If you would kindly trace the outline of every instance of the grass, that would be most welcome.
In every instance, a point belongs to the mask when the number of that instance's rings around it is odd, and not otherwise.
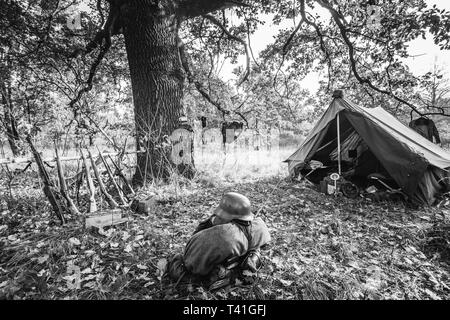
[[[225,153],[223,149],[219,148],[202,150],[198,148],[194,149],[195,164],[197,169],[201,172],[209,175],[216,179],[233,182],[237,182],[249,180],[255,180],[269,177],[287,175],[287,164],[283,163],[295,150],[294,147],[280,149],[278,148],[258,150],[235,147],[232,145],[228,145]]]

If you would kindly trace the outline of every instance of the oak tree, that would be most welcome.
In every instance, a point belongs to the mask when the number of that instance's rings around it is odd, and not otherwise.
[[[411,87],[416,86],[418,80],[409,73],[402,60],[408,56],[407,45],[409,41],[426,36],[427,30],[442,50],[450,49],[450,13],[435,7],[428,9],[424,0],[407,1],[376,0],[362,1],[350,0],[342,2],[326,0],[92,0],[93,14],[99,25],[99,29],[85,45],[67,45],[68,38],[60,38],[66,49],[73,47],[71,58],[72,64],[89,55],[95,55],[84,84],[73,96],[68,106],[77,112],[84,96],[106,77],[100,66],[113,56],[117,59],[127,59],[132,88],[137,148],[146,152],[138,154],[135,182],[142,182],[144,177],[168,177],[175,168],[169,156],[171,147],[168,137],[177,126],[179,117],[183,114],[183,94],[187,85],[196,89],[200,97],[225,115],[233,114],[246,118],[239,108],[251,96],[256,97],[265,85],[254,85],[260,80],[269,84],[268,75],[273,77],[273,84],[282,79],[281,73],[293,81],[285,87],[290,88],[308,73],[319,70],[327,73],[323,92],[328,94],[337,87],[346,86],[357,93],[359,98],[377,103],[380,99],[406,107],[421,114],[425,114],[408,96]],[[240,91],[228,104],[214,98],[195,68],[195,63],[205,63],[199,57],[209,53],[227,55],[234,63],[239,55],[244,55],[246,67],[238,71]],[[267,18],[281,26],[284,21],[292,21],[291,27],[281,27],[273,43],[259,56],[255,56],[251,48],[250,36]],[[284,105],[283,98],[277,101],[266,100],[268,105],[278,108],[289,106],[289,98]],[[261,65],[268,73],[251,78],[254,65]],[[53,41],[54,52],[58,52],[58,41]],[[230,11],[236,18],[233,24],[230,18]],[[19,15],[29,14],[23,7]],[[119,44],[123,38],[124,52]],[[325,17],[316,10],[328,13]],[[95,78],[100,72],[104,76]]]

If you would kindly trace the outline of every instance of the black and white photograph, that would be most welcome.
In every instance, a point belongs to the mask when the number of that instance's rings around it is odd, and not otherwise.
[[[0,0],[0,300],[51,301],[139,300],[175,319],[237,318],[271,319],[281,315],[280,301],[299,308],[306,301],[405,300],[450,300],[450,0]]]

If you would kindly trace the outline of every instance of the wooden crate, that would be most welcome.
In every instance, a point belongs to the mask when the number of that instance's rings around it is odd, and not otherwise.
[[[86,216],[85,223],[85,228],[92,227],[103,228],[107,226],[111,226],[123,223],[129,220],[123,217],[123,210],[119,209],[110,210],[102,211]]]

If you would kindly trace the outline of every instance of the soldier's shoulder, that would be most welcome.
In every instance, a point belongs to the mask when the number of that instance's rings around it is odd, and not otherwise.
[[[264,221],[261,217],[257,217],[253,219],[252,223],[253,225],[262,226],[266,226],[265,222]]]
[[[239,230],[236,226],[233,225],[228,223],[229,224],[223,224],[214,226],[199,232],[194,235],[200,238],[205,238],[218,240],[223,241],[230,239],[231,239],[236,236],[236,235]]]

